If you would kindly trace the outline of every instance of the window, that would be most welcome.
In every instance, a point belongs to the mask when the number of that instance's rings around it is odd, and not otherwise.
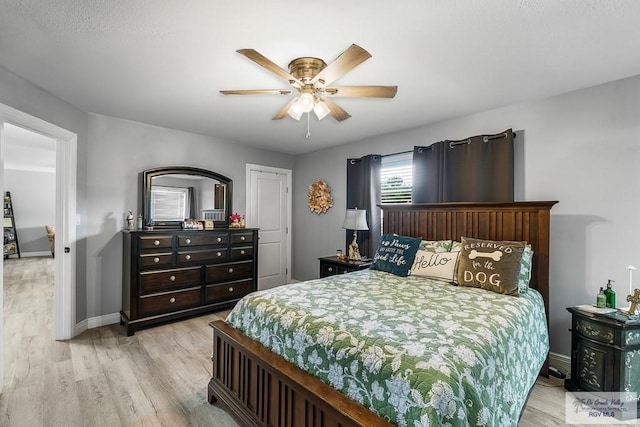
[[[151,200],[152,212],[154,212],[154,221],[168,221],[183,220],[189,217],[188,213],[189,209],[188,197],[189,193],[189,188],[184,188],[157,186],[153,186],[151,193]]]
[[[412,162],[413,152],[405,152],[396,154],[388,155],[382,157],[381,168],[381,204],[404,203],[411,203],[412,183]]]

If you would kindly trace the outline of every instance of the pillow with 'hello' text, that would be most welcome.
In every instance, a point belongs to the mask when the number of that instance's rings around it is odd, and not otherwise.
[[[410,276],[423,276],[436,279],[443,280],[450,282],[454,282],[457,262],[460,252],[434,252],[423,250],[418,250],[414,259],[414,262],[410,271]]]
[[[408,276],[410,269],[413,264],[414,258],[421,242],[421,238],[415,238],[390,234],[384,234],[381,237],[371,265],[371,269],[388,272],[398,276],[404,277]]]

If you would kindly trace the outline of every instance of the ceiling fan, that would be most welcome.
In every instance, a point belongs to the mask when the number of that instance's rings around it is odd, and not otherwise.
[[[329,114],[338,121],[343,121],[352,116],[329,98],[338,97],[354,97],[393,98],[397,91],[397,86],[328,86],[345,74],[371,57],[367,51],[356,44],[353,44],[328,65],[322,59],[311,57],[301,57],[293,60],[288,64],[289,72],[283,69],[254,49],[239,49],[238,52],[274,74],[288,82],[299,95],[292,100],[274,115],[273,120],[280,120],[288,115],[298,121],[304,113],[309,113],[312,109],[320,121]],[[219,91],[225,95],[268,95],[272,94],[287,95],[294,93],[292,89],[256,89],[254,90],[225,90]]]

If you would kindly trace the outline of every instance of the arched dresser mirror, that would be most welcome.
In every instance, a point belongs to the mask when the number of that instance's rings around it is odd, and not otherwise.
[[[142,208],[144,225],[156,228],[179,229],[186,218],[201,221],[213,221],[216,228],[229,226],[229,217],[232,212],[232,180],[215,172],[199,168],[170,166],[149,169],[142,172]]]

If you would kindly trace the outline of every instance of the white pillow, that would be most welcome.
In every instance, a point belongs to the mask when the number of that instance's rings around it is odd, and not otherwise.
[[[436,253],[419,249],[415,256],[413,264],[409,275],[422,276],[453,282],[455,277],[457,263],[460,252],[442,252]]]

